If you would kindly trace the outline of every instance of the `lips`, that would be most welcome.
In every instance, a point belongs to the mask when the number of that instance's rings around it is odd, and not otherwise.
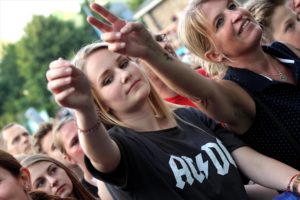
[[[65,185],[60,186],[57,190],[56,189],[55,195],[58,195],[59,196],[63,193],[65,189]]]
[[[126,93],[128,94],[132,89],[135,85],[136,87],[136,85],[140,80],[141,79],[134,81],[132,85],[131,85]]]
[[[241,34],[249,24],[250,22],[250,20],[249,19],[245,19],[240,28],[238,34]]]

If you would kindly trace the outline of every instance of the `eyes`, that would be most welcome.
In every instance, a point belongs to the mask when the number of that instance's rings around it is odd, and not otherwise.
[[[216,19],[215,26],[217,30],[223,26],[225,22],[225,18],[224,15],[221,15]],[[231,2],[227,5],[227,9],[230,10],[236,10],[239,6],[238,7],[237,3],[233,2]]]
[[[75,136],[71,142],[70,146],[72,147],[78,144],[79,142],[79,140],[77,136]]]
[[[295,25],[292,21],[291,23],[288,23],[285,28],[285,32],[292,31],[294,29]]]
[[[285,32],[294,31],[296,26],[296,23],[299,23],[300,19],[299,21],[299,17],[298,16],[296,20],[292,20],[288,23],[286,25],[284,29]]]
[[[45,187],[46,183],[46,178],[43,176],[39,178],[34,182],[33,187],[36,189]],[[58,168],[56,165],[52,165],[47,169],[47,173],[48,175],[53,177],[56,173]]]
[[[102,82],[102,86],[104,86],[108,85],[113,82],[113,77],[114,79],[113,73],[108,73],[108,75],[104,78]],[[121,69],[125,69],[129,64],[130,60],[129,58],[124,58],[123,60],[122,58],[118,64],[118,67]]]
[[[53,143],[51,146],[51,150],[52,152],[56,150],[57,148]]]

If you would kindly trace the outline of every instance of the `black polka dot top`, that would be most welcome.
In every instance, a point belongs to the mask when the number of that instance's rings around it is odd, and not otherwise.
[[[263,46],[264,51],[276,58],[283,64],[292,71],[297,84],[296,86],[288,83],[277,81],[244,69],[229,68],[224,78],[224,79],[234,81],[246,90],[254,100],[256,105],[256,116],[252,125],[247,132],[240,137],[254,149],[264,154],[287,164],[299,170],[300,170],[300,86],[299,80],[300,72],[300,59],[289,49],[284,45],[278,42],[276,42],[269,46]]]

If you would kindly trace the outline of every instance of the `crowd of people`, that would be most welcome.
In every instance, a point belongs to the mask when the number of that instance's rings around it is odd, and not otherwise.
[[[168,42],[165,34],[152,34],[141,22],[128,22],[116,16],[96,3],[91,3],[91,9],[104,18],[106,23],[91,16],[87,19],[88,23],[101,31],[101,40],[84,46],[71,60],[60,58],[51,62],[47,72],[48,88],[52,93],[57,104],[72,111],[70,116],[58,118],[44,123],[32,134],[22,125],[14,122],[2,128],[0,135],[0,199],[23,199],[27,200],[46,199],[109,200],[146,199],[261,199],[300,199],[300,38],[300,0],[249,0],[243,5],[233,0],[191,0],[179,20],[178,37],[184,45],[199,61],[201,68],[182,61]]]

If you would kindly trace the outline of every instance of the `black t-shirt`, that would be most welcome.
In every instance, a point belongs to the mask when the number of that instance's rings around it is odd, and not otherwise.
[[[98,189],[97,187],[93,185],[88,182],[83,178],[81,181],[81,182],[85,189],[87,189],[93,196],[98,198],[99,197],[98,194]]]
[[[145,132],[138,132],[125,128],[116,126],[109,130],[110,135],[117,144],[120,149],[121,155],[121,162],[117,169],[111,173],[102,173],[93,168],[87,156],[85,159],[87,167],[94,177],[119,186],[114,188],[114,192],[118,193],[119,190],[126,191],[129,199],[153,200],[154,199],[175,200],[200,199],[202,200],[223,199],[247,199],[247,197],[235,163],[230,154],[225,147],[225,145],[230,152],[246,144],[235,137],[221,126],[205,116],[198,110],[191,108],[179,108],[174,112],[182,120],[177,120],[178,126],[173,128],[159,131]],[[121,186],[119,183],[120,179],[125,180]],[[222,141],[218,140],[215,136],[216,134]]]

